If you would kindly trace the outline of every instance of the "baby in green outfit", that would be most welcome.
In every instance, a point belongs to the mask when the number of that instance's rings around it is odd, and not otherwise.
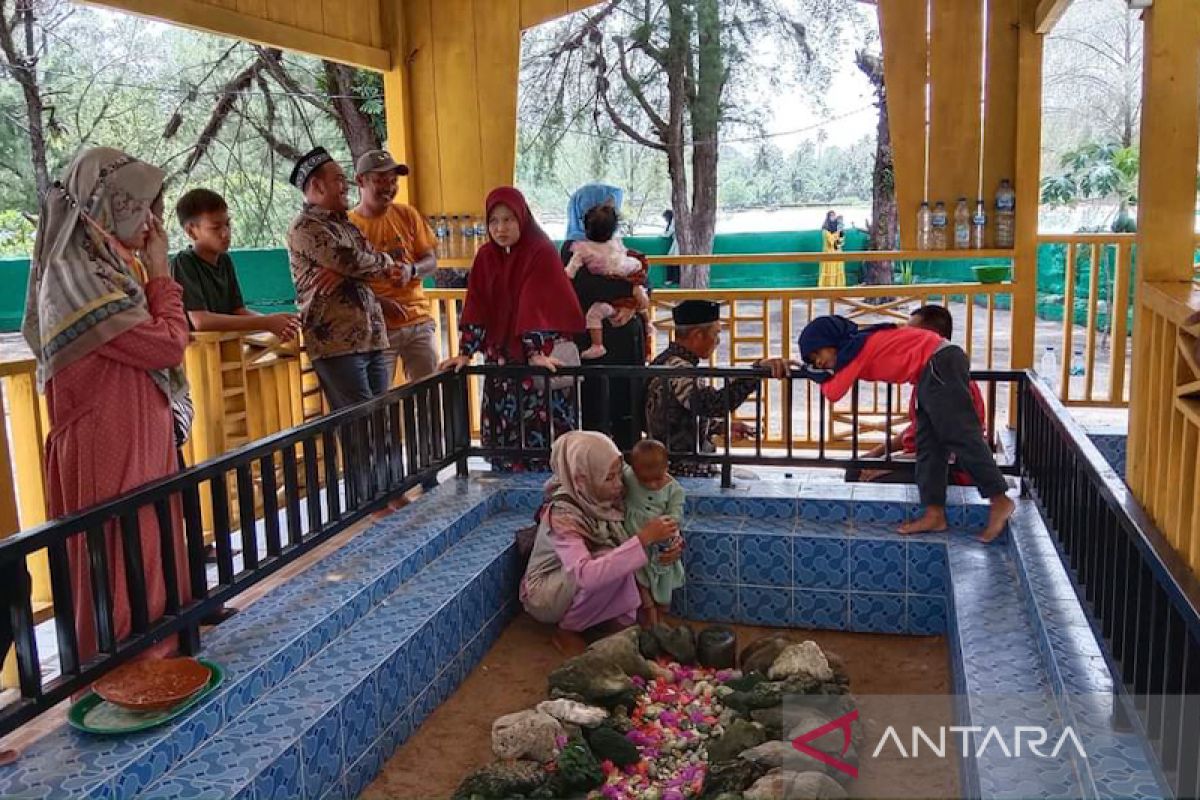
[[[646,439],[637,443],[632,451],[631,464],[624,467],[623,474],[626,501],[625,528],[629,536],[635,536],[649,520],[658,517],[668,517],[681,524],[684,504],[684,490],[668,472],[669,462],[667,448],[659,441]],[[672,592],[685,583],[685,569],[680,558],[667,565],[660,562],[662,554],[676,548],[680,542],[672,539],[647,548],[648,562],[636,574],[643,601],[643,623],[647,626],[658,624],[660,615],[668,611]]]

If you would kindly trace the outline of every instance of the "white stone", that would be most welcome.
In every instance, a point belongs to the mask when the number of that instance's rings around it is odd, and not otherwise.
[[[555,718],[561,722],[592,728],[601,724],[608,716],[608,712],[602,708],[591,706],[564,698],[551,701],[545,701],[538,704],[537,711]]]
[[[554,758],[557,751],[557,738],[565,732],[558,720],[551,716],[536,710],[527,710],[499,717],[492,725],[492,748],[497,757],[503,759],[529,759],[544,763]]]
[[[769,668],[768,677],[774,681],[805,675],[810,676],[819,681],[828,681],[833,679],[833,672],[824,653],[815,642],[807,641],[799,644],[793,644],[784,649]]]
[[[781,770],[776,770],[763,777],[744,793],[745,800],[841,800],[847,797],[846,793],[840,785],[826,774],[814,771],[806,772],[796,772]]]

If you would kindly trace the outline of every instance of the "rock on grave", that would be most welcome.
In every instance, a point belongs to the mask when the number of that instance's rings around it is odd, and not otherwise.
[[[674,628],[668,625],[659,623],[650,631],[657,641],[662,652],[672,660],[684,665],[695,664],[697,656],[696,639],[695,633],[688,625],[684,624]]]
[[[561,725],[555,717],[533,710],[527,710],[503,716],[497,719],[492,725],[492,749],[496,756],[502,759],[528,759],[540,762],[553,760],[557,750],[556,738],[565,733]]]
[[[733,722],[721,737],[709,743],[708,748],[709,759],[711,763],[719,763],[736,759],[741,753],[757,746],[766,741],[766,733],[762,726],[740,719]]]
[[[700,633],[697,639],[697,657],[700,664],[705,667],[716,669],[731,669],[736,665],[737,649],[737,635],[731,628],[715,626],[706,629]]]
[[[605,709],[566,699],[551,700],[538,703],[537,710],[558,720],[562,723],[568,723],[584,727],[595,727],[601,723],[608,717],[608,713]]]
[[[638,631],[634,627],[594,643],[584,653],[565,662],[552,672],[549,678],[549,693],[552,698],[574,699],[611,709],[621,705],[632,707],[637,693],[630,676],[636,676],[649,680],[669,673],[643,657],[638,648]]]
[[[802,772],[811,771],[824,772],[826,768],[824,764],[810,755],[797,750],[790,741],[772,740],[742,752],[739,759],[762,765],[764,770],[771,769],[785,768],[790,771]]]
[[[638,748],[623,735],[611,727],[601,726],[585,733],[592,752],[597,760],[602,762],[606,760],[619,767],[638,763],[641,759]]]
[[[526,796],[541,788],[547,781],[547,774],[539,763],[531,761],[517,761],[515,762],[499,762],[488,765],[477,770],[466,777],[454,794],[454,800],[501,800],[505,798]]]
[[[744,673],[755,672],[766,675],[769,669],[778,657],[792,642],[783,636],[775,635],[768,635],[751,643],[744,648],[740,656],[740,665]]]
[[[766,774],[770,769],[765,765],[743,760],[736,760],[723,763],[711,765],[706,775],[702,797],[707,798],[718,798],[726,793],[738,796]]]
[[[807,641],[790,645],[779,654],[768,670],[768,677],[772,680],[808,676],[822,682],[833,681],[834,674],[824,653],[815,642]]]
[[[746,800],[841,800],[847,796],[843,788],[829,776],[819,772],[797,772],[778,770],[770,773],[759,780],[743,794]]]

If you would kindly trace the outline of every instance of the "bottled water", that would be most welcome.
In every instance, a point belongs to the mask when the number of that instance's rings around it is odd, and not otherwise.
[[[968,249],[970,245],[971,223],[971,215],[965,197],[960,197],[957,202],[954,217],[954,248],[962,250]]]
[[[935,206],[931,215],[930,250],[948,250],[948,217],[945,203],[938,201]]]
[[[1044,351],[1040,365],[1039,374],[1042,380],[1049,386],[1057,392],[1058,386],[1058,364],[1054,346],[1047,346]]]
[[[1011,183],[1008,179],[1003,179],[997,191],[995,198],[995,244],[997,248],[1006,249],[1013,247],[1015,238],[1015,192]]]
[[[984,249],[985,245],[986,217],[985,204],[983,199],[978,199],[976,205],[975,213],[971,221],[971,249]]]
[[[1082,348],[1075,348],[1072,359],[1070,371],[1070,375],[1076,377],[1085,375],[1085,365],[1084,356]]]
[[[917,218],[917,250],[929,250],[931,247],[931,212],[928,201],[923,201],[920,206]]]

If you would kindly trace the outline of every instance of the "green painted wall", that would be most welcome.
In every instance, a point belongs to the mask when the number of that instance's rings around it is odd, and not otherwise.
[[[262,312],[293,309],[294,295],[285,250],[281,249],[235,250],[232,255],[248,306]],[[712,288],[790,288],[816,286],[819,264],[768,264],[720,265],[711,269]],[[746,233],[717,235],[714,247],[715,254],[778,252],[814,252],[820,250],[820,231]],[[0,259],[0,332],[18,331],[23,313],[29,263],[27,259]],[[1063,245],[1043,245],[1039,250],[1039,316],[1050,319],[1061,319],[1065,264]],[[913,263],[916,282],[974,282],[971,266],[983,263],[1004,263],[977,259]],[[666,236],[627,237],[627,245],[649,255],[666,255],[671,241]],[[1077,263],[1077,282],[1076,287],[1077,319],[1081,319],[1088,294],[1086,263]],[[847,231],[847,251],[866,249],[866,235],[859,231]],[[851,286],[859,282],[861,263],[846,262],[847,280]],[[665,268],[652,268],[653,284],[662,285]],[[997,297],[1002,307],[1007,307],[1009,297]],[[1106,267],[1111,268],[1110,249],[1105,255]],[[1079,248],[1079,259],[1084,257],[1085,248]]]

